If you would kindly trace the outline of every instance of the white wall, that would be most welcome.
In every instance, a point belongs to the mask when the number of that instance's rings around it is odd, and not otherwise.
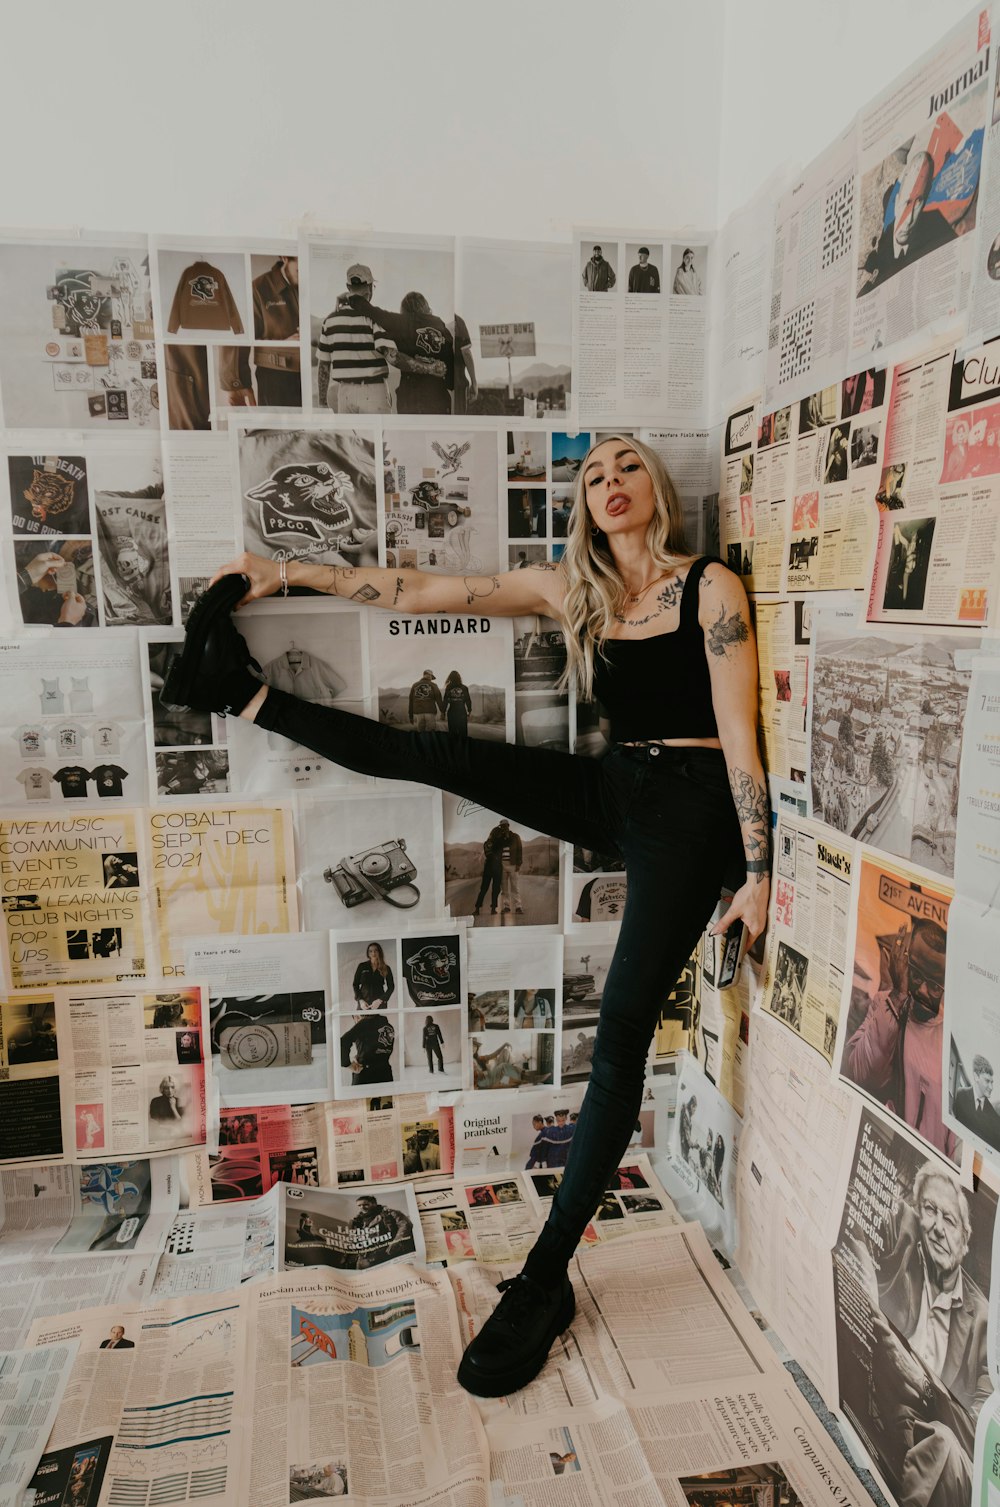
[[[204,232],[288,233],[305,212],[327,225],[565,240],[573,222],[710,226],[714,222],[721,114],[721,0],[682,6],[643,0],[624,8],[608,0],[176,0],[94,0],[74,9],[57,0],[4,7],[0,87],[5,153],[2,223],[12,227],[73,226]]]
[[[803,167],[847,126],[855,112],[972,9],[969,0],[784,0],[725,0],[725,57],[717,223],[751,197],[772,170],[787,161]]]

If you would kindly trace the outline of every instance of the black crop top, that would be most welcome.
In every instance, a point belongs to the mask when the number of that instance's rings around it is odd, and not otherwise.
[[[611,721],[611,738],[614,743],[677,738],[713,738],[718,736],[703,631],[698,620],[698,582],[714,557],[704,556],[691,564],[681,596],[678,629],[639,639],[606,639],[594,655],[594,696],[606,709]]]

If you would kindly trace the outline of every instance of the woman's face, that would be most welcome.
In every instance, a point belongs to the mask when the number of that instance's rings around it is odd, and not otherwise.
[[[380,960],[380,955],[379,948],[373,944],[368,946],[367,953],[368,961],[374,967],[378,967]]]
[[[596,447],[587,461],[584,474],[584,490],[587,507],[594,525],[610,536],[640,530],[644,533],[655,513],[655,497],[652,479],[637,452],[623,439],[612,439]]]

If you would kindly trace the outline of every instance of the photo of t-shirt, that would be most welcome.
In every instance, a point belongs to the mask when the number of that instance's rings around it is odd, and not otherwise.
[[[72,723],[63,723],[55,731],[56,748],[57,754],[61,756],[78,754],[82,751],[83,739],[83,731],[79,725]]]
[[[96,752],[113,755],[118,753],[122,728],[117,723],[109,722],[102,722],[92,729],[92,735],[93,745]]]
[[[70,799],[83,798],[87,797],[87,782],[89,778],[89,773],[86,769],[76,765],[62,767],[56,771],[54,778],[60,784],[64,798]]]
[[[23,724],[15,730],[14,735],[18,745],[20,756],[24,759],[32,759],[43,758],[45,751],[46,731],[40,724]]]
[[[90,778],[96,783],[98,797],[104,797],[119,796],[123,794],[123,782],[128,776],[128,771],[115,764],[102,764],[93,769],[90,774]]]
[[[49,800],[50,796],[50,787],[54,777],[50,771],[42,767],[34,767],[21,771],[16,777],[17,782],[23,786],[26,797],[29,801]]]

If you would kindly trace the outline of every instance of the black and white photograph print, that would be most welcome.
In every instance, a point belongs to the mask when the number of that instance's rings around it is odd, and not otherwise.
[[[461,240],[457,258],[458,292],[457,331],[466,335],[470,344],[463,357],[460,346],[456,358],[455,413],[520,415],[537,419],[564,412],[572,407],[572,307],[570,295],[571,246],[561,244]],[[534,436],[542,448],[542,474],[518,475],[517,480],[544,481],[544,434]],[[537,464],[537,449],[527,464]]]
[[[580,941],[567,935],[564,944],[563,975],[563,1021],[565,1034],[597,1017],[614,948],[610,943],[592,943],[587,939]]]
[[[456,382],[463,393],[470,382],[462,353],[467,342],[454,308],[454,258],[450,242],[412,241],[406,245],[376,238],[364,242],[314,238],[306,244],[304,289],[307,302],[301,313],[311,350],[313,408],[341,413],[452,413]],[[345,344],[351,347],[349,361],[342,356]]]
[[[840,483],[847,481],[848,469],[850,424],[836,424],[831,429],[828,437],[822,477],[824,485]]]
[[[400,974],[397,940],[394,935],[365,933],[348,940],[335,941],[336,970],[336,1006],[339,1013],[358,1013],[399,1007],[401,1002],[398,993]]]
[[[690,1507],[800,1507],[801,1500],[778,1462],[748,1466],[740,1466],[678,1478],[678,1482]]]
[[[145,648],[148,658],[150,698],[149,715],[154,746],[158,748],[214,744],[213,715],[165,702],[160,698],[164,683],[171,666],[183,649],[183,641],[179,636],[173,641],[146,640]]]
[[[11,428],[118,431],[159,430],[160,415],[148,260],[144,237],[141,244],[99,244],[74,240],[62,244],[21,241],[0,246],[0,326],[5,330],[0,362],[5,424]]]
[[[566,644],[563,629],[556,621],[536,616],[513,618],[514,636],[514,679],[518,691],[532,689],[553,692],[565,670],[566,662]]]
[[[774,986],[771,1010],[777,1018],[788,1023],[793,1030],[800,1032],[803,1001],[808,970],[808,958],[782,940],[778,945],[775,966]]]
[[[301,1463],[292,1463],[289,1467],[289,1502],[294,1503],[311,1500],[324,1500],[339,1496],[346,1496],[348,1491],[348,1475],[346,1461],[331,1458]]]
[[[420,920],[441,915],[444,901],[441,855],[440,801],[437,791],[420,791],[410,794],[380,793],[302,798],[302,812],[298,832],[300,877],[304,925],[307,930],[372,927],[374,936],[395,930],[400,919]]]
[[[364,1010],[352,1015],[342,1015],[339,1020],[339,1083],[338,1098],[358,1098],[360,1090],[371,1084],[391,1084],[400,1082],[402,1059],[402,1017],[397,1013]]]
[[[14,540],[14,561],[21,618],[25,624],[87,628],[100,626],[92,540],[88,538],[65,539],[60,536]]]
[[[440,1008],[459,1005],[463,996],[462,965],[462,939],[458,932],[444,934],[406,934],[400,940],[400,960],[405,989],[400,1003],[406,1008],[424,1009],[431,1007]]]
[[[561,1081],[563,1085],[589,1080],[592,1065],[596,1034],[597,1022],[595,1018],[592,1022],[579,1025],[575,1022],[572,1029],[564,1029],[562,1037],[562,1074]]]
[[[642,242],[627,242],[625,246],[625,260],[628,268],[625,292],[633,294],[660,294],[663,290],[663,244],[649,240]]]
[[[850,441],[850,464],[852,470],[872,465],[877,463],[880,431],[880,423],[867,425],[863,424],[855,424],[852,429]]]
[[[669,291],[672,295],[703,296],[706,291],[707,263],[708,248],[704,245],[675,244],[670,247]]]
[[[579,248],[579,262],[581,289],[587,293],[604,295],[620,290],[618,280],[618,241],[612,238],[593,239],[589,237],[581,241]]]
[[[386,545],[398,552],[413,551],[412,564],[427,570],[464,575],[493,573],[501,563],[496,435],[485,430],[438,428],[403,429],[387,427],[383,434],[383,467]]]
[[[459,1089],[462,1085],[462,1046],[463,1026],[461,1009],[422,1009],[407,1012],[403,1018],[403,1084],[408,1089],[423,1088],[436,1091]]]
[[[902,518],[892,524],[891,537],[887,542],[890,550],[883,600],[883,610],[920,612],[924,606],[928,571],[936,523],[936,518]]]
[[[834,384],[799,400],[799,424],[798,431],[800,436],[815,429],[835,422],[838,416],[839,388]]]
[[[350,429],[314,431],[258,428],[240,432],[238,446],[244,548],[269,558],[307,558],[311,563],[358,567],[378,564],[374,442]]]
[[[508,545],[508,558],[507,569],[512,571],[529,568],[534,565],[546,564],[547,558],[547,545],[543,542],[531,542],[518,539]],[[544,503],[543,505],[543,521],[544,519]]]
[[[552,925],[559,923],[559,841],[446,792],[442,797],[444,817],[444,886],[446,902],[453,916],[472,916],[474,928]]]
[[[195,1138],[199,1124],[204,1124],[204,1082],[202,1070],[178,1065],[165,1071],[161,1066],[146,1069],[145,1079],[148,1108],[148,1132],[151,1145],[156,1148],[189,1143]]]
[[[222,795],[230,792],[230,773],[229,752],[225,749],[197,748],[156,751],[154,758],[157,793],[161,798]]]

